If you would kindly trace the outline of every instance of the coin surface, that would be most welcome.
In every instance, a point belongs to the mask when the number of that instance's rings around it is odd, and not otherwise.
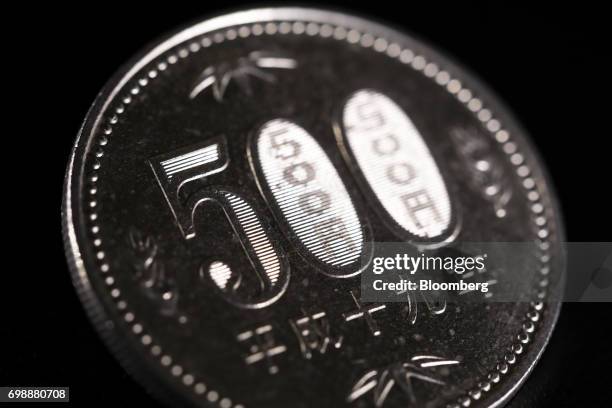
[[[348,15],[312,9],[272,8],[238,12],[203,21],[167,37],[131,61],[105,86],[89,113],[75,143],[66,178],[63,213],[65,243],[74,283],[87,311],[105,341],[128,371],[152,393],[172,405],[223,407],[306,407],[495,406],[507,401],[524,380],[542,352],[556,321],[560,304],[549,301],[562,289],[562,225],[545,173],[519,124],[484,86],[449,59],[418,40],[379,24]],[[446,305],[361,302],[360,279],[370,242],[403,242],[435,253],[459,241],[536,243],[521,274],[522,297],[512,302],[457,302]],[[509,279],[501,273],[490,281]]]

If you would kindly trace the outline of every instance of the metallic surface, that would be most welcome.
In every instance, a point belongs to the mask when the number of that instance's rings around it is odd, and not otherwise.
[[[66,177],[63,217],[66,248],[75,286],[97,329],[124,366],[152,393],[172,405],[239,407],[495,406],[506,402],[532,369],[549,338],[560,307],[553,300],[562,287],[562,229],[547,179],[520,126],[489,91],[457,65],[422,43],[386,27],[354,17],[315,9],[255,9],[214,18],[180,31],[134,59],[108,83],[92,107],[76,141]],[[363,259],[363,242],[404,241],[432,254],[459,241],[537,242],[537,248],[520,278],[526,288],[522,301],[510,303],[459,302],[440,308],[428,303],[409,310],[402,303],[370,304],[360,302],[357,254]],[[404,115],[403,126],[410,122],[423,140],[412,138],[411,166],[389,170],[391,179],[412,180],[421,165],[429,180],[403,202],[416,217],[402,225],[379,187],[370,185],[366,167],[347,143],[346,102],[356,93],[372,89]],[[289,136],[283,135],[273,151],[257,152],[257,140],[267,133],[271,144],[276,140],[269,124],[289,126]],[[270,180],[292,184],[296,191],[282,206],[282,189]]]

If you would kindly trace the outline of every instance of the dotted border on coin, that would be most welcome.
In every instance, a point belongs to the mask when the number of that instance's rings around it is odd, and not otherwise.
[[[550,254],[549,232],[547,226],[548,221],[535,180],[531,176],[531,171],[509,134],[493,116],[491,111],[483,107],[482,101],[449,73],[424,57],[387,39],[342,26],[304,21],[285,21],[240,25],[200,36],[175,47],[163,57],[150,64],[155,66],[138,79],[131,79],[126,93],[118,97],[121,102],[115,106],[113,113],[105,120],[106,124],[98,141],[98,147],[91,150],[95,157],[91,166],[92,174],[89,180],[91,234],[95,237],[93,243],[101,272],[119,311],[123,314],[125,322],[131,326],[132,331],[159,361],[161,365],[169,370],[172,376],[181,378],[182,384],[211,403],[215,403],[221,408],[245,408],[242,404],[234,404],[229,398],[223,397],[215,390],[208,390],[204,383],[196,380],[192,374],[185,372],[181,365],[173,364],[172,357],[164,353],[129,309],[126,301],[122,299],[105,257],[100,236],[100,227],[96,223],[98,216],[96,210],[98,204],[96,200],[98,175],[105,147],[108,143],[119,118],[142,90],[162,72],[190,55],[215,44],[251,36],[286,34],[317,36],[343,41],[382,53],[412,67],[444,88],[466,106],[482,123],[485,129],[490,132],[508,158],[527,193],[540,252],[540,276],[535,300],[531,302],[520,331],[504,357],[476,386],[446,407],[451,408],[469,407],[495,386],[517,361],[536,330],[544,307],[543,300],[547,294]],[[497,217],[504,217],[505,213],[498,213]]]

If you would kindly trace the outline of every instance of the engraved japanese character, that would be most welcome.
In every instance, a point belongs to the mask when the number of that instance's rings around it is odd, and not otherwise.
[[[330,345],[337,349],[341,347],[343,339],[342,335],[335,337],[331,335],[331,326],[325,312],[320,311],[315,313],[310,314],[303,310],[303,317],[290,320],[291,327],[297,336],[303,356],[308,359],[312,358],[312,350],[317,351],[324,355]]]
[[[240,342],[248,342],[249,348],[249,353],[244,357],[245,364],[250,365],[262,361],[266,362],[269,374],[275,374],[280,370],[271,358],[287,351],[286,345],[276,343],[271,325],[264,325],[252,330],[248,330],[239,334],[236,339]]]

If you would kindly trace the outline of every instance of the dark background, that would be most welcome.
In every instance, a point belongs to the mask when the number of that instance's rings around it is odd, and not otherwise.
[[[72,405],[139,403],[157,406],[115,361],[98,338],[83,311],[70,282],[60,232],[60,207],[63,177],[71,146],[90,105],[108,78],[137,51],[162,34],[198,18],[236,8],[238,2],[200,2],[192,4],[153,2],[138,4],[103,2],[90,6],[71,1],[71,6],[51,5],[42,7],[26,4],[27,11],[2,13],[17,26],[3,41],[3,64],[18,71],[17,75],[3,76],[3,89],[11,85],[17,88],[16,97],[5,97],[12,110],[3,110],[4,183],[3,202],[16,207],[5,213],[1,292],[2,304],[0,336],[0,385],[70,386]],[[584,2],[568,5],[559,2],[539,5],[501,2],[386,2],[377,0],[367,5],[336,2],[311,4],[348,11],[390,23],[439,47],[476,73],[501,96],[529,131],[550,172],[560,200],[566,223],[568,241],[612,241],[610,230],[610,174],[605,140],[610,138],[608,82],[610,46],[606,43],[609,32],[603,11],[594,9]],[[544,406],[612,406],[612,337],[610,330],[612,304],[564,304],[557,327],[542,360],[510,405],[514,407]]]

